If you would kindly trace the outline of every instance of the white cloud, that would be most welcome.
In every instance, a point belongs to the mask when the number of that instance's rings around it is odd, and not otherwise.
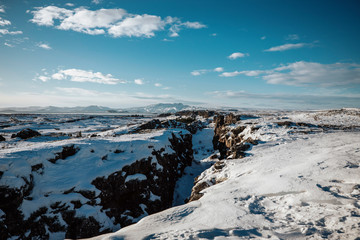
[[[195,70],[191,72],[191,75],[195,76],[199,76],[206,73],[210,71],[211,70],[204,69],[200,69],[202,70]]]
[[[144,85],[145,84],[143,80],[144,79],[135,79],[134,82],[135,84],[140,85]]]
[[[257,76],[261,75],[260,74],[264,73],[264,71],[258,70],[253,70],[249,71],[240,71],[228,72],[224,72],[218,76],[225,77],[232,77],[240,75],[244,75],[252,77]]]
[[[248,54],[246,54],[239,52],[235,52],[228,56],[229,59],[234,60],[238,58],[242,58],[243,57],[248,56]]]
[[[24,33],[21,31],[10,31],[7,29],[0,29],[0,34],[7,35],[16,35]]]
[[[309,44],[303,43],[298,43],[294,44],[286,44],[278,46],[272,47],[268,49],[264,50],[264,51],[269,52],[284,51],[288,50],[301,48],[306,46]]]
[[[297,86],[311,86],[328,87],[360,84],[360,64],[341,63],[327,64],[312,62],[299,61],[299,62],[292,63],[269,70],[256,70],[244,71],[224,72],[218,76],[225,77],[232,77],[240,75],[245,75],[251,77],[261,76],[268,84],[279,84]]]
[[[108,28],[112,26],[116,22],[124,17],[126,13],[126,11],[122,9],[101,9],[96,11],[92,11],[84,8],[76,8],[72,13],[72,14],[65,18],[57,28],[64,30],[71,30],[85,33],[93,35],[104,34],[105,32],[104,28]]]
[[[50,79],[50,77],[44,76],[38,76],[37,78],[42,81],[45,82],[49,81]]]
[[[68,69],[64,70],[60,70],[56,73],[52,74],[50,77],[45,75],[45,76],[36,77],[42,81],[46,80],[47,81],[51,79],[58,80],[69,80],[75,82],[88,82],[104,84],[108,84],[112,85],[120,83],[125,83],[125,81],[115,78],[110,74],[104,74],[100,72],[96,72],[83,70],[79,69]],[[39,78],[42,77],[43,79]]]
[[[212,33],[210,36],[216,37],[217,35],[217,33]]]
[[[210,72],[223,72],[224,70],[224,68],[220,67],[216,67],[218,68],[210,69],[205,69],[195,70],[191,72],[191,75],[195,76],[199,76]]]
[[[251,93],[244,91],[237,91],[230,90],[226,91],[219,91],[209,92],[205,94],[212,97],[210,99],[220,99],[226,104],[232,101],[228,99],[236,100],[236,102],[249,107],[276,109],[276,108],[281,109],[326,109],[348,107],[359,107],[360,97],[359,95],[352,96],[347,94],[300,94],[278,93],[273,94]]]
[[[4,19],[0,17],[0,26],[12,25],[10,24],[12,23],[8,20]]]
[[[165,87],[160,83],[155,83],[154,86],[160,88],[164,89],[162,90],[166,90],[170,89],[170,87],[166,87],[165,85]]]
[[[299,36],[296,34],[289,34],[286,38],[286,40],[299,40]]]
[[[316,85],[324,87],[340,86],[343,85],[360,84],[360,64],[339,63],[331,64],[324,64],[312,62],[299,61],[294,63],[289,64],[273,69],[273,71],[263,76],[263,79],[267,81],[267,83],[274,84],[279,84],[301,86],[312,85]]]
[[[145,37],[149,38],[155,36],[155,32],[164,29],[165,23],[161,19],[161,18],[157,16],[144,14],[145,15],[138,15],[133,17],[129,17],[120,22],[109,29],[109,34],[115,37],[120,37],[124,36],[133,37],[131,36],[140,37]]]
[[[75,5],[72,3],[66,3],[65,6],[73,7]]]
[[[92,3],[95,4],[100,4],[101,2],[101,0],[92,0]]]
[[[237,76],[241,74],[241,72],[237,71],[233,71],[235,72],[224,72],[218,76],[225,77],[232,77]]]
[[[73,15],[74,11],[65,9],[66,8],[61,8],[54,6],[48,6],[46,7],[39,7],[35,8],[36,10],[30,12],[35,16],[30,20],[30,21],[37,24],[37,25],[44,26],[53,26],[54,24],[54,19],[56,19],[63,20],[72,15]]]
[[[27,11],[33,14],[33,17],[30,21],[41,26],[53,26],[58,29],[65,30],[71,30],[92,35],[106,34],[107,33],[114,37],[144,37],[149,38],[155,36],[155,32],[162,31],[167,29],[172,37],[179,36],[179,32],[182,28],[199,29],[207,26],[199,22],[181,22],[180,19],[173,17],[167,17],[163,19],[159,16],[145,14],[141,15],[128,13],[123,9],[109,9],[89,10],[84,7],[81,7],[71,10],[54,6],[48,6],[46,7],[39,7],[32,11]],[[54,23],[56,19],[60,23]]]
[[[216,72],[223,72],[224,70],[224,68],[222,67],[218,67],[213,70]]]
[[[266,38],[266,36],[262,36],[261,39],[261,40],[265,40]]]
[[[206,28],[207,26],[198,22],[190,22],[188,21],[181,24],[187,28],[197,29]]]
[[[4,45],[9,47],[13,47],[15,46],[9,43],[5,42]]]
[[[37,46],[44,49],[49,50],[53,49],[47,44],[43,43],[39,43]]]
[[[4,6],[0,6],[0,13],[5,13],[5,11]]]

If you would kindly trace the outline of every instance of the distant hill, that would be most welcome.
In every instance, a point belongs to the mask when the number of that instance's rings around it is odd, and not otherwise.
[[[191,106],[182,104],[183,103],[158,103],[160,104],[147,105],[149,106],[132,108],[124,109],[121,110],[125,110],[126,112],[137,113],[173,113],[186,109],[192,108]]]
[[[5,108],[0,109],[0,113],[172,113],[186,109],[192,108],[191,106],[180,103],[160,103],[158,104],[150,105],[142,107],[128,108],[116,109],[102,106],[92,105],[84,107],[80,106],[74,107],[59,107],[53,106],[41,107],[35,106],[27,107]]]

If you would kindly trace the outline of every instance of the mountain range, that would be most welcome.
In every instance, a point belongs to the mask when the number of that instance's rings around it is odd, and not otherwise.
[[[194,107],[180,103],[158,103],[160,104],[155,104],[142,107],[124,108],[112,108],[101,106],[93,105],[82,107],[84,106],[70,107],[60,107],[52,106],[42,107],[36,106],[26,107],[4,108],[0,108],[0,113],[138,113],[142,114],[163,113],[172,113],[183,110],[188,109],[193,109]]]

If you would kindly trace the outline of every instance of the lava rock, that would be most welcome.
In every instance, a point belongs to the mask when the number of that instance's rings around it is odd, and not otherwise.
[[[40,136],[42,135],[38,132],[29,128],[27,128],[22,130],[16,134],[14,134],[10,137],[13,138],[14,138],[18,137],[22,139],[27,139]]]

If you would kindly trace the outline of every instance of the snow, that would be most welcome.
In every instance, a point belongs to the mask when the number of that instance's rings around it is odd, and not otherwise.
[[[132,181],[132,180],[143,181],[147,180],[147,177],[143,174],[136,174],[132,175],[129,175],[126,177],[125,182]]]
[[[97,197],[101,192],[90,182],[98,177],[105,177],[138,160],[152,156],[152,151],[164,148],[163,154],[171,154],[175,151],[170,147],[169,139],[172,135],[187,134],[188,130],[180,129],[150,131],[142,134],[134,134],[128,133],[148,118],[137,119],[114,116],[101,117],[103,116],[94,117],[54,115],[49,116],[27,115],[16,116],[17,122],[13,124],[9,117],[2,115],[0,119],[1,124],[11,123],[9,127],[1,128],[1,135],[5,135],[7,141],[0,143],[0,170],[3,174],[0,178],[0,186],[5,186],[17,189],[23,189],[27,182],[33,182],[33,188],[30,195],[25,198],[19,208],[24,215],[24,219],[28,219],[33,213],[41,207],[46,207],[50,210],[45,214],[53,216],[50,205],[60,202],[66,204],[69,210],[76,210],[72,201],[79,201],[84,205],[76,211],[77,217],[88,217],[92,216],[102,225],[102,230],[109,229],[117,230],[121,227],[115,224],[97,205],[93,206],[88,204],[89,200],[78,191],[93,191]],[[43,136],[26,140],[14,139],[9,136],[26,127],[38,130]],[[66,147],[73,146],[78,149],[77,153],[64,159],[58,159],[55,164],[47,160],[52,159]],[[125,181],[137,180],[142,181],[147,180],[145,175],[141,174],[128,175]],[[64,239],[64,233],[50,233],[50,239]],[[55,133],[66,133],[65,137],[49,137]],[[80,129],[83,134],[79,137],[66,135],[77,133]],[[158,200],[160,196],[152,195],[152,201]],[[158,170],[163,168],[155,159],[151,159],[157,163]],[[59,221],[63,221],[62,216],[59,212],[57,216]],[[32,168],[36,165],[42,165],[37,171]],[[148,214],[143,214],[138,220]],[[96,137],[89,137],[95,133]]]
[[[117,232],[96,237],[94,239],[245,239],[251,238],[264,239],[353,239],[359,236],[360,210],[360,109],[340,109],[323,111],[293,112],[258,111],[242,113],[241,121],[227,127],[229,131],[240,127],[245,129],[235,137],[258,140],[259,144],[247,150],[245,158],[217,160],[212,144],[214,123],[193,135],[194,162],[177,182],[173,198],[173,207],[159,213],[147,216],[145,205],[140,206],[145,213],[135,220],[139,223],[121,229]],[[0,143],[0,170],[3,174],[0,179],[0,185],[20,189],[33,177],[34,187],[31,193],[23,202],[20,207],[25,219],[42,206],[50,206],[58,202],[80,201],[83,205],[76,211],[78,216],[93,217],[99,221],[103,230],[107,228],[114,230],[120,229],[98,205],[90,206],[87,199],[77,191],[86,190],[101,193],[88,181],[100,177],[106,177],[124,166],[151,155],[153,150],[165,147],[164,153],[173,153],[168,140],[173,132],[177,135],[187,133],[185,129],[165,129],[136,134],[129,133],[149,118],[129,118],[120,116],[50,115],[0,115],[0,130],[6,141]],[[184,205],[184,201],[190,196],[195,177],[211,186],[202,190],[203,198]],[[75,155],[59,160],[54,164],[49,161],[66,146],[73,145],[80,150]],[[43,136],[26,140],[10,137],[15,133],[25,128],[31,128],[40,132]],[[142,174],[126,175],[126,181],[146,181],[146,176]],[[52,239],[64,239],[65,233],[49,233]],[[150,192],[150,201],[158,201],[160,197]],[[39,163],[44,166],[37,171],[31,168]],[[221,163],[221,170],[211,166],[216,162]],[[163,168],[153,157],[152,162],[156,163],[158,170]],[[74,210],[73,204],[68,204],[70,210]],[[6,214],[0,210],[0,219]],[[59,221],[63,221],[62,216],[58,214]],[[50,210],[46,215],[53,216]],[[67,194],[63,193],[75,188]],[[174,115],[166,118],[173,119]],[[198,118],[204,122],[208,120]]]
[[[193,135],[192,141],[193,145],[194,153],[194,161],[192,165],[186,168],[182,177],[177,181],[173,197],[173,206],[184,204],[185,200],[190,196],[195,177],[196,177],[209,167],[215,162],[211,160],[210,161],[209,157],[214,152],[212,144],[212,140],[214,133],[213,128],[205,128]]]
[[[360,205],[359,193],[360,185],[360,152],[359,109],[347,109],[338,111],[268,113],[258,114],[259,118],[250,118],[228,127],[231,129],[240,126],[247,126],[241,134],[243,139],[250,138],[261,141],[247,152],[247,157],[240,159],[222,159],[224,166],[220,171],[210,167],[206,170],[198,165],[211,162],[208,155],[200,156],[207,151],[199,151],[195,156],[197,164],[186,170],[186,175],[178,181],[177,188],[174,198],[174,207],[159,213],[145,217],[136,224],[123,228],[117,232],[96,237],[92,239],[247,239],[251,238],[262,239],[354,239],[360,235],[359,225]],[[182,186],[195,177],[190,174],[203,170],[198,179],[211,183],[218,182],[203,190],[204,196],[198,200],[183,205]],[[194,150],[203,148],[198,139],[203,139],[208,145],[211,137],[205,134],[206,130],[193,136]],[[316,125],[282,127],[276,123],[283,121],[304,122]],[[319,126],[324,124],[344,127],[344,131],[340,128],[326,128]],[[258,131],[250,131],[255,127],[259,127]]]
[[[162,200],[161,199],[161,197],[157,195],[154,195],[150,190],[150,196],[149,200],[152,201]]]

